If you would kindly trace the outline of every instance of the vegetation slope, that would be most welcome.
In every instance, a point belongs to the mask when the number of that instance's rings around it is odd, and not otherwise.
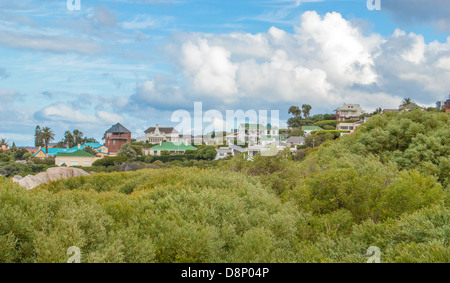
[[[0,262],[65,262],[70,257],[66,253],[68,247],[77,246],[82,250],[82,262],[367,262],[366,249],[374,245],[381,249],[381,262],[450,262],[450,199],[449,186],[450,120],[448,114],[412,111],[404,114],[391,113],[375,116],[351,135],[326,143],[310,152],[301,162],[293,160],[288,152],[280,152],[276,157],[256,157],[252,163],[239,156],[224,162],[216,169],[184,168],[146,169],[134,172],[104,173],[58,181],[27,191],[5,179],[0,180]]]

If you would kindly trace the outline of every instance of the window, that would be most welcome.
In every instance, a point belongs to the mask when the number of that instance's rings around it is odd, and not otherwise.
[[[66,165],[66,161],[60,161],[59,167],[60,166],[65,166]]]
[[[77,161],[72,161],[71,164],[71,166],[78,166],[79,164],[79,162]]]
[[[88,166],[90,166],[91,163],[88,161],[83,161],[83,165]]]

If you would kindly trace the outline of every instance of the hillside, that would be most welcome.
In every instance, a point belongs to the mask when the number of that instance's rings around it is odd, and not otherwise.
[[[295,161],[284,151],[273,157],[256,157],[252,163],[239,157],[222,163],[218,169],[182,168],[152,169],[122,173],[102,173],[55,182],[27,191],[5,179],[0,179],[0,262],[67,262],[67,247],[76,246],[82,250],[82,262],[365,262],[369,258],[363,255],[370,246],[380,247],[383,262],[450,262],[449,123],[448,114],[414,111],[401,114],[377,115],[351,135],[326,143],[310,152],[302,162]]]

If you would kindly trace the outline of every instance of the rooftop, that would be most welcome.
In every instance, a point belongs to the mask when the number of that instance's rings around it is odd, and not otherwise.
[[[71,152],[61,152],[57,153],[56,157],[96,157],[96,156],[89,153],[83,150],[77,150],[79,151]]]
[[[110,129],[105,132],[107,133],[132,133],[129,130],[119,123],[118,123],[114,125],[110,128]]]
[[[197,150],[197,148],[191,145],[186,145],[183,143],[164,142],[163,141],[161,145],[157,145],[151,148],[152,150],[171,151],[180,151],[193,150]]]

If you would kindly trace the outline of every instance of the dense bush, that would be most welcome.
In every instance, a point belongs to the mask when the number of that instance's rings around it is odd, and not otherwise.
[[[35,164],[40,164],[51,165],[55,165],[55,157],[50,157],[46,158],[31,158],[29,161]]]
[[[26,191],[8,181],[0,181],[0,254],[0,262],[66,262],[68,257],[66,253],[68,247],[77,246],[82,250],[82,262],[274,262],[295,261],[294,242],[296,231],[296,212],[293,206],[284,204],[268,191],[255,179],[239,174],[223,174],[214,171],[191,168],[177,169],[149,170],[125,173],[100,174],[54,182],[31,191]]]
[[[142,161],[149,163],[152,163],[158,160],[164,163],[168,162],[177,161],[187,161],[192,160],[195,158],[195,154],[192,154],[188,155],[170,155],[152,156],[148,156],[144,157]],[[142,159],[137,159],[140,160]]]
[[[197,151],[195,157],[195,159],[200,160],[212,160],[216,158],[217,152],[214,146],[200,146]]]
[[[105,166],[103,167],[113,166],[117,164],[122,164],[120,163],[125,162],[129,159],[125,156],[115,156],[113,157],[107,157],[100,159],[96,160],[93,164],[93,166]]]
[[[131,172],[102,173],[53,182],[28,191],[0,177],[0,262],[65,262],[67,248],[74,245],[82,248],[82,262],[366,262],[369,257],[364,255],[370,246],[380,247],[382,262],[450,262],[450,239],[449,138],[449,116],[442,113],[414,111],[401,114],[376,115],[352,134],[327,142],[316,148],[302,149],[292,156],[289,149],[271,157],[257,156],[250,162],[241,154],[230,160],[212,161],[175,161],[164,163],[158,160],[144,166],[155,168]]]
[[[50,166],[45,164],[35,164],[31,162],[23,164],[21,163],[12,162],[8,162],[6,163],[1,163],[0,166],[0,175],[4,175],[6,177],[12,177],[16,175],[26,176],[27,175],[34,175],[41,172],[45,171],[49,168],[57,166],[53,164],[53,165]]]

